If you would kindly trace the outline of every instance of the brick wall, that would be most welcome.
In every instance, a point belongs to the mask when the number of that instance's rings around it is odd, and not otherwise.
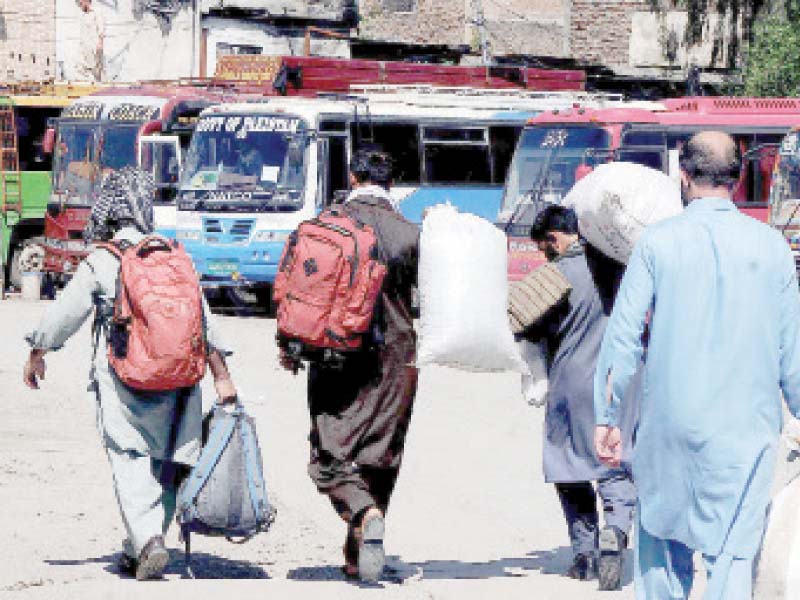
[[[607,65],[629,65],[629,44],[631,35],[633,14],[637,12],[646,12],[652,9],[650,0],[572,0],[571,5],[570,34],[570,54],[574,58]]]
[[[467,4],[464,0],[415,0],[411,3],[415,9],[409,12],[394,12],[390,7],[405,4],[386,0],[362,0],[359,4],[359,36],[366,39],[409,43],[459,45],[470,42],[466,39]]]
[[[0,0],[0,81],[48,80],[55,77],[55,0]]]

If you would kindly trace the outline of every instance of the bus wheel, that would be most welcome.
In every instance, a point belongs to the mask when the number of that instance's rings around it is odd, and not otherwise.
[[[9,282],[15,289],[20,290],[22,286],[22,272],[37,272],[43,270],[45,252],[43,247],[37,244],[27,244],[21,247],[16,247],[12,253],[9,267]]]

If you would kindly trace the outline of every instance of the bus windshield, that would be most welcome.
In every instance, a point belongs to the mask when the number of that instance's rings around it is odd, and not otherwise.
[[[66,202],[88,204],[97,176],[96,150],[99,127],[98,123],[81,123],[62,123],[58,125],[57,136],[54,153],[53,174],[53,191],[66,195]]]
[[[575,182],[582,165],[593,166],[610,158],[610,135],[603,128],[595,126],[547,126],[529,128],[523,131],[508,174],[498,221],[506,223],[513,219],[513,226],[527,230],[531,225],[540,202],[560,202]]]
[[[102,128],[100,155],[100,165],[104,172],[108,170],[118,170],[128,166],[133,166],[137,164],[136,155],[137,135],[141,124],[114,124]]]
[[[251,211],[255,205],[284,210],[298,210],[302,205],[309,138],[300,119],[283,116],[248,116],[227,115],[203,117],[199,120],[188,151],[181,188],[182,208],[190,208],[186,204],[211,208],[215,202],[234,207],[245,204]]]

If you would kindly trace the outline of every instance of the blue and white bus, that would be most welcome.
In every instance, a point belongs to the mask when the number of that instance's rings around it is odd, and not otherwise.
[[[193,257],[204,287],[253,287],[265,301],[286,239],[302,220],[311,218],[349,188],[348,169],[350,155],[362,144],[376,144],[393,157],[395,182],[391,191],[401,213],[413,222],[420,222],[425,208],[444,201],[494,222],[500,206],[503,184],[520,132],[526,121],[540,112],[576,105],[605,106],[621,102],[621,98],[573,93],[546,93],[460,90],[413,87],[397,93],[371,89],[356,96],[321,98],[273,98],[214,106],[201,113],[187,154],[178,199],[177,236]]]

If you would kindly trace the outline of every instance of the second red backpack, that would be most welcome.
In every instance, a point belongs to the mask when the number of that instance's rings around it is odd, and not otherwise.
[[[381,259],[378,240],[373,229],[368,225],[358,222],[340,209],[331,209],[323,212],[315,219],[304,221],[292,235],[284,248],[274,286],[274,300],[278,304],[277,315],[278,337],[281,344],[293,343],[307,358],[323,350],[348,351],[360,349],[372,322],[374,310],[388,269]]]

